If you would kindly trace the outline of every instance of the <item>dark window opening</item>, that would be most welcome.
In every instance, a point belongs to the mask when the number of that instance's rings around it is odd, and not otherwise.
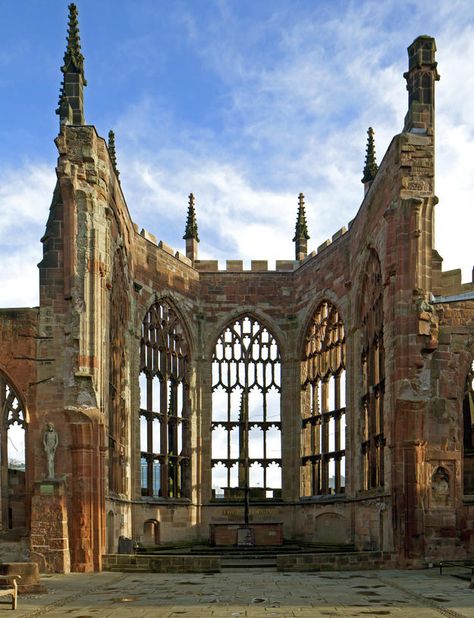
[[[383,487],[384,483],[384,449],[385,445],[384,426],[385,359],[383,339],[383,289],[380,263],[377,255],[372,251],[366,271],[362,294],[362,347],[361,362],[362,384],[361,411],[361,447],[363,462],[363,472],[362,487],[366,490]]]

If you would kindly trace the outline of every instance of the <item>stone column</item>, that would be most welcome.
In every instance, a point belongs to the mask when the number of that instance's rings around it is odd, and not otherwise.
[[[72,443],[71,447],[72,465],[72,488],[71,555],[72,569],[77,572],[90,572],[94,570],[93,554],[94,550],[94,524],[100,523],[94,521],[94,508],[97,497],[94,491],[94,478],[99,471],[99,459],[94,460],[94,439],[92,423],[71,423],[71,431]]]
[[[70,558],[68,538],[68,524],[64,480],[49,479],[34,483],[34,491],[31,508],[31,534],[30,538],[31,560],[38,564],[40,572],[53,573],[70,573]]]

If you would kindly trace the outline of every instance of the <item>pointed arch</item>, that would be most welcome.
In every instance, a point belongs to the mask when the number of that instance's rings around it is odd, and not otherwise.
[[[189,341],[184,324],[174,307],[167,299],[160,299],[151,305],[142,322],[140,342],[140,402],[141,484],[142,495],[169,498],[188,497],[190,492],[190,429],[189,425],[190,417],[188,364],[190,359]]]
[[[307,343],[307,335],[313,321],[315,313],[320,305],[324,302],[331,303],[337,310],[340,318],[344,323],[345,317],[348,314],[347,297],[340,299],[331,289],[325,288],[315,294],[313,301],[309,303],[303,315],[301,322],[301,327],[296,344],[296,348],[295,350],[298,358],[301,359],[304,357]]]
[[[242,306],[235,310],[230,312],[214,327],[208,338],[204,352],[206,358],[212,358],[215,350],[216,343],[226,329],[232,324],[244,318],[252,319],[259,323],[271,333],[278,347],[282,360],[287,352],[286,339],[283,332],[275,321],[267,314],[263,311],[252,305],[253,306]]]
[[[243,315],[227,323],[216,340],[212,357],[212,472],[213,497],[246,502],[253,499],[272,499],[281,497],[281,358],[278,343],[272,332],[253,315]]]
[[[0,369],[0,438],[1,502],[1,523],[3,528],[11,528],[24,526],[26,522],[25,517],[25,509],[26,493],[25,484],[26,462],[27,413],[23,398],[7,374]]]
[[[326,494],[345,493],[345,443],[346,421],[345,335],[344,324],[335,305],[327,300],[322,300],[314,311],[307,327],[301,366],[302,411],[301,450],[301,496],[312,496]]]

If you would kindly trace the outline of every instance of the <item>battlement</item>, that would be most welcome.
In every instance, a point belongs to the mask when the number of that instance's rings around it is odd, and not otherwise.
[[[331,238],[324,241],[318,248],[307,255],[301,260],[275,260],[275,269],[269,269],[268,260],[250,260],[250,268],[245,268],[244,260],[240,259],[228,259],[225,263],[225,268],[219,268],[219,260],[194,260],[194,261],[179,251],[175,251],[171,246],[164,241],[158,240],[156,236],[147,230],[143,228],[138,233],[139,227],[134,222],[133,226],[136,233],[149,242],[169,255],[177,259],[188,266],[194,267],[197,272],[229,272],[233,273],[240,272],[260,273],[265,272],[293,272],[302,264],[318,255],[347,233],[347,228],[344,226],[334,233]]]

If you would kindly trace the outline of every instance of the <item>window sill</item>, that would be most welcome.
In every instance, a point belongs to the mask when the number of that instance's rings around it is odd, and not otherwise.
[[[347,496],[344,492],[339,494],[328,494],[313,496],[306,496],[300,497],[299,502],[304,504],[321,503],[329,503],[345,501],[347,500]]]
[[[191,499],[187,498],[166,498],[155,496],[157,497],[151,496],[141,496],[137,502],[142,503],[157,505],[186,505],[191,504]]]
[[[355,493],[358,499],[368,499],[382,497],[389,495],[385,487],[378,487],[380,488],[375,488],[367,490],[361,490]]]
[[[223,499],[214,498],[209,500],[208,504],[213,506],[217,505],[230,506],[235,506],[243,508],[246,502],[242,501]],[[282,498],[266,498],[268,499],[252,500],[249,503],[250,508],[257,506],[273,504],[283,504],[284,502]]]

